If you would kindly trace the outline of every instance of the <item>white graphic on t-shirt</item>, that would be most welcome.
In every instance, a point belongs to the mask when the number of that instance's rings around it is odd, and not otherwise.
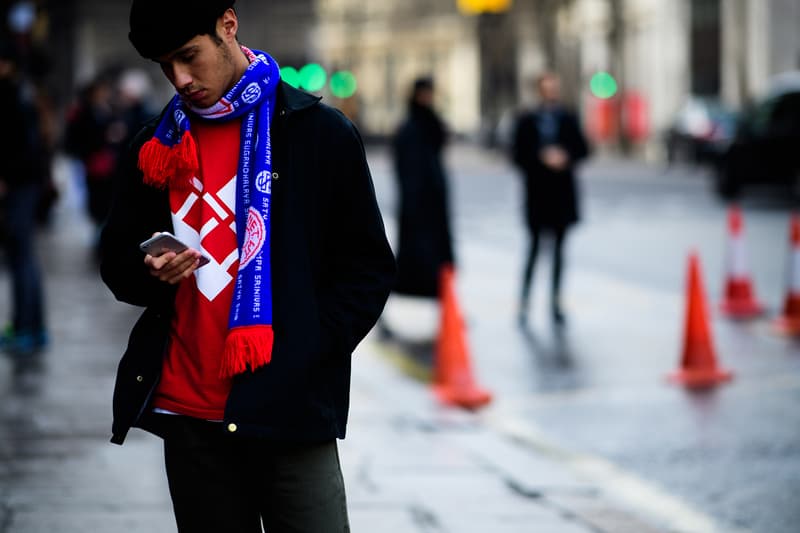
[[[237,261],[239,256],[234,238],[232,249],[214,253],[203,247],[203,240],[217,229],[228,228],[236,234],[235,207],[236,175],[217,192],[203,191],[203,184],[196,178],[192,180],[192,191],[178,210],[172,215],[175,235],[189,246],[199,250],[210,259],[211,262],[194,272],[199,291],[211,302],[235,279],[228,271],[233,263]],[[199,200],[203,201],[205,205],[200,207],[204,213],[204,217],[211,215],[201,227],[196,228],[186,219]]]

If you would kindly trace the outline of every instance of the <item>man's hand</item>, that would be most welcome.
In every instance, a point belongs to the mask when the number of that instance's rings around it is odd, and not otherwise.
[[[201,253],[194,249],[190,248],[178,254],[174,252],[168,252],[156,257],[149,254],[145,256],[144,261],[148,267],[152,275],[160,280],[174,285],[191,276],[195,270],[199,267]]]
[[[569,163],[569,155],[564,149],[558,146],[552,145],[542,149],[540,153],[540,157],[544,165],[555,171],[561,171],[566,169]]]

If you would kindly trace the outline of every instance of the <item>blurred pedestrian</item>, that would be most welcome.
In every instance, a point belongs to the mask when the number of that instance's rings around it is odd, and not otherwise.
[[[42,172],[36,218],[41,227],[51,223],[51,215],[59,197],[59,192],[51,172],[51,165],[55,151],[56,131],[58,127],[52,88],[49,87],[49,76],[52,66],[52,58],[48,48],[48,10],[41,2],[26,1],[6,2],[0,10],[5,16],[4,36],[13,48],[18,78],[24,82],[25,91],[34,102],[38,119],[39,136],[41,143],[37,158]]]
[[[36,217],[43,180],[46,175],[42,154],[46,149],[40,130],[40,123],[33,89],[20,75],[14,49],[6,43],[0,43],[0,97],[6,105],[0,143],[0,200],[4,233],[4,243],[11,275],[13,302],[10,321],[0,336],[0,347],[10,352],[23,355],[32,354],[47,345],[41,272],[35,249],[36,233]]]
[[[117,95],[115,99],[115,113],[122,121],[124,128],[124,135],[120,146],[127,147],[147,121],[156,117],[158,112],[150,108],[150,97],[152,90],[152,83],[149,76],[143,70],[136,68],[128,68],[123,71],[117,83]]]
[[[231,0],[133,0],[129,38],[141,56],[157,61],[177,92],[160,117],[138,134],[119,176],[112,208],[101,237],[102,277],[119,300],[147,308],[134,328],[119,368],[114,397],[113,443],[122,444],[130,427],[140,427],[163,437],[166,469],[178,531],[253,532],[349,532],[345,493],[335,439],[344,437],[348,411],[351,353],[379,317],[393,281],[394,262],[379,213],[360,135],[342,114],[280,81],[279,66],[266,53],[248,49],[238,43],[239,21]],[[138,243],[164,230],[173,233],[189,247],[182,251],[143,256]],[[199,269],[201,255],[210,261]]]
[[[87,212],[98,230],[107,216],[110,205],[114,176],[127,133],[125,124],[116,112],[113,105],[114,87],[111,79],[105,75],[100,75],[88,83],[81,92],[77,102],[68,116],[64,139],[64,148],[67,153],[83,163],[87,194]]]
[[[551,233],[553,238],[553,254],[550,308],[553,321],[557,324],[564,324],[565,318],[561,298],[561,283],[564,264],[563,249],[568,229],[579,220],[578,189],[576,182],[575,168],[578,162],[588,156],[588,146],[576,114],[563,105],[560,98],[560,79],[555,73],[547,72],[538,77],[536,82],[539,98],[538,107],[521,115],[517,118],[513,143],[513,160],[523,174],[525,189],[525,216],[530,238],[530,246],[523,272],[518,313],[518,321],[523,325],[527,322],[534,268],[542,233]]]
[[[438,298],[439,278],[442,267],[454,263],[454,256],[450,222],[447,176],[442,158],[449,137],[445,125],[434,110],[434,83],[431,77],[421,77],[414,82],[408,106],[408,115],[396,133],[393,143],[395,172],[399,191],[399,234],[397,250],[398,275],[394,289],[396,293],[412,296]]]

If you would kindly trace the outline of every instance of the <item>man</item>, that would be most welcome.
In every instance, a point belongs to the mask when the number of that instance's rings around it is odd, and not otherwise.
[[[254,532],[266,531],[349,532],[344,490],[335,440],[344,437],[348,408],[351,353],[379,317],[393,282],[394,263],[377,206],[361,140],[351,122],[316,98],[280,83],[277,63],[264,53],[241,47],[236,38],[239,22],[231,0],[133,0],[129,38],[141,56],[156,60],[178,93],[159,118],[137,135],[118,183],[111,212],[101,237],[102,277],[119,300],[147,308],[131,332],[128,348],[120,363],[114,396],[113,442],[121,444],[131,426],[141,427],[164,438],[165,467],[179,531]],[[172,232],[189,246],[184,252],[142,257],[138,243],[163,230]],[[200,268],[201,254],[211,261]]]
[[[530,247],[523,273],[518,319],[522,326],[527,323],[531,284],[541,233],[545,231],[552,232],[554,239],[551,294],[551,316],[555,324],[560,325],[565,321],[560,295],[563,261],[563,247],[568,228],[578,220],[577,188],[574,172],[576,164],[588,155],[588,147],[575,114],[563,106],[560,101],[560,81],[557,75],[548,72],[540,76],[536,82],[540,100],[538,108],[521,115],[517,121],[513,144],[513,159],[524,175],[526,198],[526,221],[530,236]]]

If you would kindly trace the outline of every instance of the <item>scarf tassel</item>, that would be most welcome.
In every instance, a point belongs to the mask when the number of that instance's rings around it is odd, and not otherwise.
[[[143,145],[139,153],[139,167],[144,175],[144,183],[163,190],[168,186],[182,191],[189,187],[191,179],[195,177],[199,169],[196,143],[189,130],[185,130],[179,142],[171,147],[164,145],[157,137],[153,137]]]
[[[227,335],[220,368],[220,377],[229,378],[248,370],[254,371],[258,368],[269,363],[271,359],[272,348],[274,340],[274,332],[272,326],[245,326],[232,328]]]

